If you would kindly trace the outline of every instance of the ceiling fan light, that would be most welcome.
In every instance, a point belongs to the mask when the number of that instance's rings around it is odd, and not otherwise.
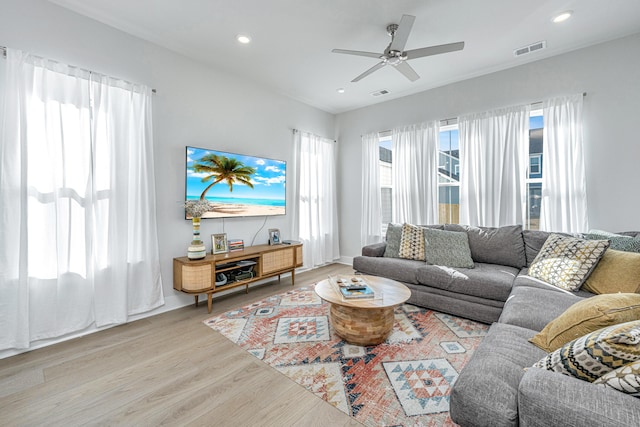
[[[560,13],[553,17],[552,22],[556,23],[560,23],[565,21],[569,19],[572,15],[574,11],[568,10],[570,11],[565,11]]]
[[[237,41],[242,44],[247,44],[251,42],[251,40],[250,36],[243,34],[239,34],[236,38]]]

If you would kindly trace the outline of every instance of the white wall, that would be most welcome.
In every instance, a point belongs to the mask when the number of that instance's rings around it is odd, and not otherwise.
[[[183,218],[185,145],[189,145],[285,160],[289,167],[288,183],[292,182],[292,127],[332,138],[335,127],[335,116],[265,89],[259,85],[190,60],[182,56],[42,0],[0,0],[0,45],[15,48],[127,80],[142,83],[157,89],[153,106],[158,227],[163,286],[166,303],[158,312],[193,303],[193,297],[172,290],[172,258],[184,255],[191,240],[191,224]],[[224,223],[219,219],[202,220],[201,233],[209,250],[211,243],[208,235],[225,231],[229,238],[241,238],[248,245],[264,221],[264,216],[254,219],[227,219]],[[286,216],[270,217],[256,239],[255,244],[267,243],[267,228],[280,228],[284,239],[288,237],[292,215],[290,207]],[[287,206],[291,207],[292,193],[290,184],[287,191]]]
[[[587,92],[584,104],[584,134],[590,227],[615,231],[640,230],[640,200],[636,190],[640,183],[640,141],[638,137],[638,128],[640,113],[640,34],[627,37],[514,68],[338,115],[337,120],[336,138],[339,142],[339,184],[341,253],[345,258],[360,255],[361,181],[361,135],[370,132],[387,130],[400,125],[416,123],[427,120],[451,118],[464,113],[485,111],[494,108],[538,101],[560,95]]]

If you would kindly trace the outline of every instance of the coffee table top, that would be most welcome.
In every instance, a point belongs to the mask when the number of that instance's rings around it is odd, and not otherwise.
[[[327,279],[323,280],[316,284],[315,291],[322,299],[333,304],[350,307],[365,308],[381,308],[395,306],[404,303],[411,295],[410,289],[403,284],[397,281],[381,277],[364,275],[358,275],[358,277],[362,277],[366,284],[370,286],[377,295],[382,295],[382,298],[344,299],[337,291],[334,284]]]

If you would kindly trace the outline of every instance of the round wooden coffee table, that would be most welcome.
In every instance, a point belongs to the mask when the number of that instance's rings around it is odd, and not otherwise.
[[[319,297],[330,303],[330,318],[336,334],[350,343],[363,346],[374,345],[382,343],[393,329],[394,321],[394,308],[403,303],[411,296],[411,291],[402,283],[389,279],[373,276],[359,276],[375,291],[376,299],[345,299],[337,292],[336,285],[327,280],[323,280],[316,284],[315,291]]]

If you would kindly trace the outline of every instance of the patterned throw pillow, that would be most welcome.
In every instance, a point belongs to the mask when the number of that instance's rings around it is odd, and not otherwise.
[[[612,371],[602,376],[593,382],[595,384],[600,384],[633,396],[640,398],[640,362],[635,362]]]
[[[402,227],[402,233],[400,242],[399,257],[402,258],[414,260],[425,260],[425,250],[424,229],[421,227],[405,223]]]
[[[575,291],[580,288],[609,246],[609,240],[587,240],[555,234],[550,235],[529,268],[529,276],[536,278],[568,291]]]
[[[604,328],[585,335],[564,345],[537,362],[533,367],[557,372],[580,379],[591,382],[610,372],[628,364],[640,360],[640,320],[637,320]]]
[[[427,263],[433,265],[438,265],[456,268],[474,268],[474,262],[471,255],[468,236],[466,232],[459,232],[430,229],[425,229],[426,242],[425,255]]]
[[[385,239],[386,243],[385,251],[383,256],[386,257],[397,258],[399,255],[400,244],[402,233],[402,225],[398,224],[389,223],[387,228],[386,237]]]
[[[622,235],[600,230],[592,230],[584,237],[590,240],[610,240],[610,249],[628,252],[633,252],[640,253],[640,238]]]

